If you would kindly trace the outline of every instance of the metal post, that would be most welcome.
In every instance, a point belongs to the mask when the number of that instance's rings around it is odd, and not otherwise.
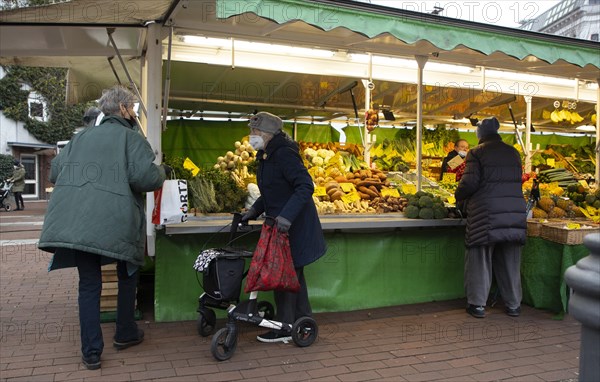
[[[417,161],[416,165],[417,169],[417,191],[421,191],[422,187],[422,146],[423,124],[423,117],[422,113],[423,101],[423,70],[428,60],[428,56],[421,56],[417,55],[415,58],[419,67],[418,69],[417,92],[417,109],[416,140],[417,151],[416,153]]]
[[[581,334],[579,376],[581,382],[600,381],[600,261],[600,233],[591,233],[584,238],[584,245],[590,250],[590,255],[578,261],[576,265],[569,267],[565,273],[565,281],[573,291],[569,304],[569,313],[582,323]]]
[[[147,49],[145,54],[142,58],[144,64],[142,72],[142,87],[143,93],[142,98],[150,108],[147,111],[145,122],[147,135],[147,139],[154,151],[156,155],[155,163],[162,163],[161,136],[161,97],[162,49],[161,28],[161,24],[152,24],[148,26],[147,41]],[[155,256],[155,237],[154,226],[151,221],[151,217],[154,206],[154,200],[152,192],[147,194],[146,201],[146,209],[147,241],[148,255]]]
[[[530,174],[531,170],[531,165],[532,149],[531,140],[532,108],[532,96],[525,96],[524,99],[526,103],[526,117],[525,140],[525,147],[526,151],[524,152],[525,156],[525,172]]]
[[[168,105],[170,89],[171,72],[171,59],[172,47],[173,25],[171,25],[169,29],[168,44],[167,52],[166,72],[164,90],[163,104],[162,119],[162,131],[166,130],[167,119],[168,113]]]
[[[596,174],[593,176],[596,181],[596,185],[600,185],[600,77],[596,81],[598,84],[598,90],[596,90]]]
[[[126,75],[133,89],[140,100],[140,107],[142,110],[143,114],[147,116],[147,110],[145,106],[140,92],[132,78],[118,49],[112,35],[114,32],[115,28],[107,28],[107,32],[109,39],[109,41],[113,47],[117,56]]]

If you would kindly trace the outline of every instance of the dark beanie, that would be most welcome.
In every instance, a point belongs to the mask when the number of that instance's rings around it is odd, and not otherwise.
[[[495,117],[491,117],[483,120],[479,123],[477,129],[476,134],[479,139],[489,136],[497,134],[500,126],[498,121]]]
[[[13,163],[14,163],[14,166],[20,166],[20,161],[19,161],[15,159]]]

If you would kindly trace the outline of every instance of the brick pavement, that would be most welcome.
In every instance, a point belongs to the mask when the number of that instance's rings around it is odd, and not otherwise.
[[[524,306],[521,318],[509,318],[499,307],[491,309],[485,320],[473,319],[464,312],[464,300],[436,302],[341,313],[316,314],[320,332],[319,340],[309,348],[299,348],[291,344],[264,344],[256,342],[255,337],[262,330],[241,324],[237,350],[230,361],[216,362],[210,352],[210,339],[198,336],[195,322],[156,323],[152,314],[152,282],[140,284],[140,304],[145,316],[139,323],[146,332],[146,339],[141,345],[118,352],[110,346],[115,324],[102,324],[106,343],[100,370],[88,371],[80,363],[76,284],[77,278],[74,268],[46,273],[49,255],[37,250],[34,243],[38,236],[45,206],[45,202],[28,202],[25,211],[7,213],[0,212],[0,381],[128,381],[133,380],[182,381],[367,381],[570,381],[577,380],[580,325],[570,315],[559,321],[550,313]]]

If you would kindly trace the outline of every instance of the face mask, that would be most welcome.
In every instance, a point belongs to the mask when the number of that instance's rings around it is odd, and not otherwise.
[[[465,158],[467,154],[467,152],[465,151],[458,151],[458,155],[463,158]]]
[[[256,151],[263,149],[264,147],[264,141],[262,137],[258,135],[250,135],[249,138],[249,142],[253,149],[258,150]]]

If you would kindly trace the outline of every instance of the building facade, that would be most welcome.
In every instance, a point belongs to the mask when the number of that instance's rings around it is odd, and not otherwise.
[[[579,39],[595,41],[599,41],[600,31],[600,0],[564,0],[553,7],[536,18],[522,21],[521,29]]]
[[[23,164],[26,170],[26,183],[23,197],[29,199],[44,199],[47,195],[46,189],[51,186],[48,181],[49,168],[51,159],[55,156],[55,146],[38,140],[25,128],[25,123],[20,121],[16,121],[9,118],[0,109],[0,153],[12,156]],[[49,120],[48,109],[46,106],[46,101],[27,85],[23,84],[21,89],[29,91],[28,102],[29,117],[45,122]],[[0,65],[0,78],[4,78],[5,74],[5,70]]]

